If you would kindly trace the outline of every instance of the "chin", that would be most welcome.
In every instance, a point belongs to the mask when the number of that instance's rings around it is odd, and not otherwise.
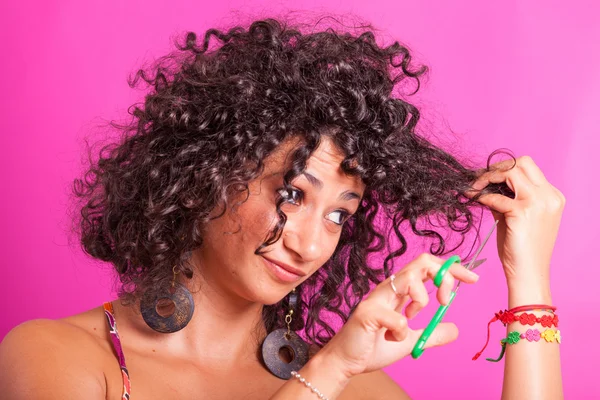
[[[279,302],[286,296],[288,292],[282,292],[280,288],[278,290],[274,288],[273,290],[269,291],[265,291],[259,295],[259,297],[256,301],[264,305],[273,305]]]
[[[273,284],[271,285],[262,285],[259,287],[251,289],[248,297],[251,301],[265,305],[273,305],[281,301],[291,290],[291,288],[288,292],[285,288],[280,285]]]
[[[264,299],[266,300],[261,301],[262,304],[268,306],[276,304],[282,300],[285,296],[281,296],[277,298],[273,298],[271,295],[271,297]]]

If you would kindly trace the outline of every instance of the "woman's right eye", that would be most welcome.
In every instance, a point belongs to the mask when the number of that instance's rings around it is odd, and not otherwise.
[[[303,197],[303,192],[297,189],[292,188],[292,189],[281,188],[277,191],[280,197],[283,198],[286,203],[294,204],[295,205],[299,205]]]

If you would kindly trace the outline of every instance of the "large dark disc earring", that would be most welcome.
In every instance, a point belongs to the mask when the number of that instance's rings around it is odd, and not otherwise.
[[[294,288],[289,296],[289,309],[288,313],[285,317],[285,321],[287,325],[287,329],[283,328],[275,330],[266,337],[262,345],[262,352],[263,360],[269,371],[274,375],[282,379],[290,379],[292,371],[299,371],[308,361],[309,357],[308,350],[308,346],[304,340],[294,332],[290,330],[290,326],[292,319],[292,315],[297,304],[298,296]],[[287,354],[291,361],[287,362],[282,359],[281,354]]]
[[[177,266],[173,266],[173,272],[174,276],[169,290],[151,294],[147,293],[143,295],[140,304],[140,308],[142,316],[147,325],[154,330],[163,333],[171,333],[176,332],[182,329],[188,324],[192,317],[194,312],[194,302],[191,294],[185,286],[176,281],[176,276],[179,271],[176,271]],[[168,316],[163,316],[158,313],[157,308],[161,300],[170,300],[173,304],[174,308],[174,312]]]

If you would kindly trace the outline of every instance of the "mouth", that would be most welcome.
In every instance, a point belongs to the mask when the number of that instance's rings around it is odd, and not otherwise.
[[[267,268],[275,277],[281,281],[288,283],[292,282],[296,282],[308,274],[301,271],[286,264],[277,261],[273,261],[266,258],[262,257]]]

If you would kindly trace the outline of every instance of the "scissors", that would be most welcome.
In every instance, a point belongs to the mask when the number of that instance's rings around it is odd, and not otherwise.
[[[426,341],[428,340],[431,334],[441,321],[455,297],[461,282],[459,280],[451,294],[447,305],[440,305],[437,311],[418,340],[411,353],[412,359],[418,359],[423,354]],[[485,246],[496,227],[498,223],[496,220],[484,241],[478,249],[475,255],[465,268],[469,270],[472,270],[484,263],[488,259],[477,260],[477,258]],[[455,263],[460,263],[461,261],[460,257],[456,255],[452,255],[442,266],[439,270],[434,279],[434,285],[439,288],[442,282],[444,276],[449,268]]]

